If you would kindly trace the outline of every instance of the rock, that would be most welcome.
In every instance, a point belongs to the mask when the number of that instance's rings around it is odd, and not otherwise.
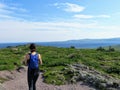
[[[5,89],[0,82],[0,90],[5,90]]]
[[[23,66],[21,66],[16,69],[19,73],[20,72],[25,71],[25,67]]]
[[[15,76],[13,76],[9,75],[11,76],[7,76],[5,77],[9,80],[14,80]]]
[[[74,78],[73,78],[69,81],[72,83],[76,83],[76,79]]]
[[[106,83],[100,83],[99,86],[99,88],[103,90],[107,87]]]
[[[97,89],[104,90],[120,90],[120,80],[117,80],[107,75],[102,74],[99,72],[93,69],[91,69],[88,67],[84,65],[80,64],[75,64],[73,65],[69,65],[70,67],[70,71],[68,68],[69,75],[70,73],[72,77],[71,80],[72,83],[76,83],[77,81],[81,81],[81,80],[90,85],[97,88]]]

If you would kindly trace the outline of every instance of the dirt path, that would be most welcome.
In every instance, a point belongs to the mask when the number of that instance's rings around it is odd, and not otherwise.
[[[10,79],[12,80],[10,80],[5,82],[1,85],[5,88],[3,90],[28,90],[27,81],[27,68],[24,68],[26,69],[19,71],[21,72],[15,71],[13,71],[8,73],[7,71],[5,72],[1,72],[0,75],[2,75]],[[49,85],[45,83],[42,81],[42,78],[41,73],[37,82],[37,90],[93,90],[93,89],[85,85],[82,85],[82,83],[80,83],[72,85],[60,85],[62,86]],[[3,89],[0,89],[1,90]]]

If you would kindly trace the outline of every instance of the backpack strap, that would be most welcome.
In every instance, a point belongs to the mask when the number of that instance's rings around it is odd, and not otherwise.
[[[29,66],[30,59],[31,57],[31,53],[28,53],[29,57],[29,59],[27,61],[27,65]]]

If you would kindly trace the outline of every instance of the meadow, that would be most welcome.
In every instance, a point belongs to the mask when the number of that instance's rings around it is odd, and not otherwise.
[[[37,52],[41,54],[43,62],[43,65],[40,66],[40,70],[43,72],[44,82],[51,84],[60,85],[68,83],[70,79],[73,75],[75,73],[70,73],[70,69],[69,66],[75,64],[82,64],[87,66],[100,72],[101,73],[106,74],[115,78],[116,78],[120,79],[120,52],[116,50],[110,50],[109,48],[105,49],[101,48],[93,49],[77,49],[73,46],[72,46],[68,48],[61,48],[45,46],[37,46]],[[19,67],[22,66],[22,62],[24,58],[24,55],[29,52],[28,45],[19,45],[21,46],[9,47],[0,49],[0,71],[7,70],[14,70]]]

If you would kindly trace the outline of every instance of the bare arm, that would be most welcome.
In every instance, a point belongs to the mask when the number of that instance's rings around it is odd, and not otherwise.
[[[23,64],[26,65],[28,64],[29,56],[29,54],[26,54],[23,61]]]
[[[38,54],[39,61],[42,66],[42,59],[40,54]]]

